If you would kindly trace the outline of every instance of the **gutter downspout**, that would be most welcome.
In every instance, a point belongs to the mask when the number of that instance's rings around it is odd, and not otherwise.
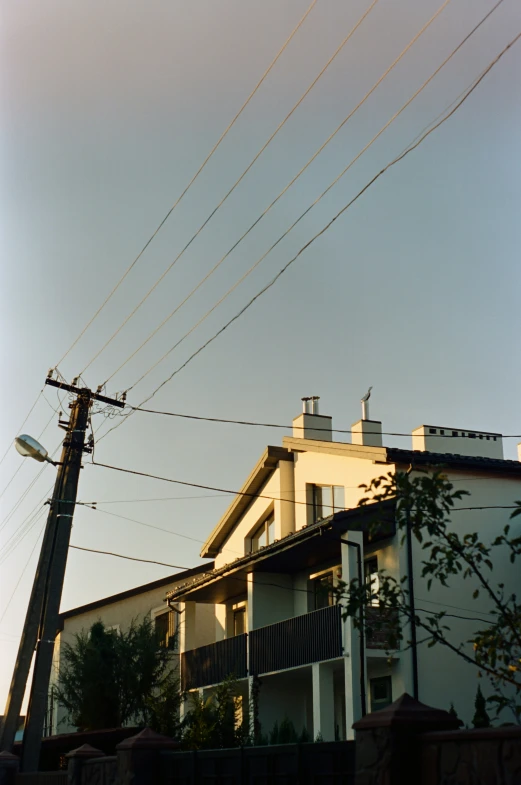
[[[417,638],[415,615],[414,580],[413,563],[412,538],[411,513],[410,506],[407,504],[405,509],[406,527],[407,559],[408,581],[408,591],[410,611],[411,637],[412,670],[413,690],[413,697],[419,701],[418,665]],[[406,473],[409,476],[413,469],[413,465],[411,463]]]
[[[360,687],[361,707],[362,717],[367,715],[365,678],[365,641],[364,618],[364,608],[362,604],[359,611],[360,637],[359,651],[360,655]],[[361,549],[358,543],[340,537],[340,542],[357,549],[357,568],[359,584],[361,587],[363,584]]]

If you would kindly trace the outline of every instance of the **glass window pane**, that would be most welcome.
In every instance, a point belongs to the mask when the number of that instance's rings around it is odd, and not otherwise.
[[[316,610],[328,607],[333,605],[333,593],[332,589],[333,585],[333,573],[328,573],[314,580],[315,600],[315,608]]]
[[[321,486],[313,485],[313,503],[314,521],[320,520],[322,516],[321,512],[322,510],[322,491]]]
[[[274,516],[271,516],[267,522],[267,543],[270,544],[274,542],[275,538],[275,523]]]
[[[344,486],[333,486],[333,502],[334,510],[336,511],[345,509],[345,503]]]
[[[373,711],[381,710],[392,703],[392,680],[390,676],[370,679],[371,709]]]
[[[372,606],[379,606],[379,600],[378,596],[379,590],[378,562],[376,557],[369,559],[364,562],[364,568],[365,582],[369,592],[370,592],[370,596],[367,603]]]
[[[246,619],[245,608],[242,608],[234,611],[234,634],[235,636],[243,634],[246,632]]]
[[[325,518],[333,514],[333,490],[331,486],[322,486],[321,490],[322,492],[322,508],[320,517]]]

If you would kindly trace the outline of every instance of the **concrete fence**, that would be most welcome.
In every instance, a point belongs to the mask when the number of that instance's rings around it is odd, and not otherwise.
[[[521,785],[521,726],[479,730],[458,730],[459,721],[447,712],[429,707],[404,695],[386,709],[368,715],[355,724],[356,742],[338,742],[280,745],[223,750],[181,751],[177,742],[146,729],[117,744],[116,755],[106,755],[95,747],[85,744],[66,754],[68,771],[18,774],[18,756],[0,752],[0,785],[73,785],[236,785],[391,785]]]

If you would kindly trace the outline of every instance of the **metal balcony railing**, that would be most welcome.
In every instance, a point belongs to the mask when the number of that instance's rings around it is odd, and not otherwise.
[[[341,607],[337,605],[315,611],[251,631],[249,635],[249,675],[256,675],[336,658],[342,656]]]
[[[237,678],[243,678],[247,676],[247,635],[243,634],[185,652],[181,656],[181,675],[182,689],[186,690],[220,683],[230,676]]]

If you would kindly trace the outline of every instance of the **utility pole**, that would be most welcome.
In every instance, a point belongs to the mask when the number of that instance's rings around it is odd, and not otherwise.
[[[59,624],[59,611],[79,477],[83,452],[90,452],[91,448],[85,446],[85,437],[92,401],[97,400],[122,409],[124,402],[108,398],[85,388],[80,388],[47,378],[46,383],[73,393],[77,396],[70,405],[71,413],[64,442],[39,560],[6,706],[5,717],[0,744],[0,750],[12,750],[33,654],[36,649],[35,665],[22,746],[21,771],[36,771],[38,767],[54,648],[54,644]]]

